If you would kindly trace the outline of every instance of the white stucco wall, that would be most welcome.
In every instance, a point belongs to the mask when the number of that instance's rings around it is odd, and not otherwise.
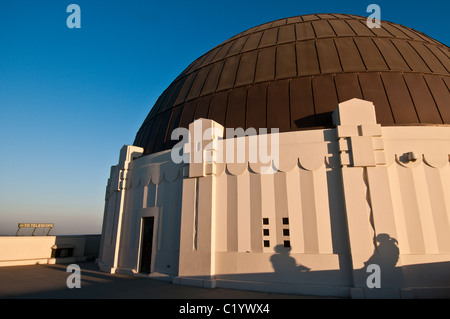
[[[103,270],[114,273],[118,272],[132,274],[139,273],[140,265],[142,229],[142,217],[155,217],[154,239],[153,244],[152,272],[164,275],[177,275],[178,267],[180,232],[183,171],[183,165],[176,165],[170,161],[170,151],[163,152],[131,160],[126,154],[140,154],[143,149],[132,147],[124,147],[122,151],[124,161],[112,168],[110,183],[107,188],[103,233],[99,263]]]
[[[71,235],[66,236],[0,236],[0,267],[7,266],[65,263],[84,261],[90,258],[98,257],[100,245],[100,235]],[[68,247],[73,248],[73,253],[72,257],[58,258],[52,258],[52,249],[55,247]]]
[[[215,135],[203,144],[201,162],[187,165],[172,163],[168,151],[137,158],[143,149],[130,146],[123,147],[119,165],[113,168],[107,191],[100,266],[106,271],[139,272],[141,216],[155,216],[157,221],[152,272],[171,276],[174,283],[197,285],[207,287],[227,287],[282,292],[361,297],[389,296],[394,297],[420,296],[429,292],[430,286],[439,295],[450,296],[450,178],[450,126],[410,126],[382,127],[376,123],[376,116],[372,103],[355,99],[340,104],[334,113],[335,129],[279,133],[279,160],[276,174],[261,174],[260,168],[263,163],[249,161],[249,137],[237,137],[234,142],[244,141],[247,157],[243,163],[217,161],[216,154],[227,155],[226,141]],[[382,269],[381,288],[372,289],[367,286],[367,265],[378,263]],[[203,129],[212,128],[221,129],[220,125],[210,120],[199,119]],[[192,155],[198,145],[185,145],[185,152]],[[290,244],[289,248],[281,247],[287,239]],[[204,149],[206,145],[212,146],[213,152]],[[288,218],[289,225],[283,224],[283,218]],[[190,125],[191,135],[195,126],[195,122]],[[269,219],[268,225],[262,224],[265,218]],[[214,155],[207,160],[206,153]]]

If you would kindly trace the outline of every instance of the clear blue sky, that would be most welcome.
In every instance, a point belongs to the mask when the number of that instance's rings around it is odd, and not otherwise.
[[[442,1],[282,1],[162,1],[116,0],[104,1],[17,0],[0,2],[0,234],[15,234],[18,222],[36,222],[55,223],[54,234],[101,233],[105,188],[111,166],[117,164],[120,148],[125,144],[132,144],[136,133],[153,104],[165,88],[196,58],[234,35],[254,26],[280,18],[311,13],[346,13],[368,16],[366,9],[371,2],[381,6],[381,19],[405,25],[423,32],[448,45],[450,41],[448,22],[450,7],[448,0]],[[81,7],[81,29],[70,29],[66,26],[67,6],[73,2]]]

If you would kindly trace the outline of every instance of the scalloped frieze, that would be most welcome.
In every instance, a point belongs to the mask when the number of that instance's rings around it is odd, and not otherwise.
[[[417,153],[412,156],[410,151],[407,153],[401,153],[395,154],[395,162],[403,167],[408,168],[413,168],[417,167],[422,164],[422,163],[434,168],[441,168],[449,164],[450,160],[450,155],[448,154],[426,153],[425,154]]]
[[[448,154],[438,154],[426,153],[428,154],[423,154],[423,161],[429,166],[435,168],[441,168],[449,164],[450,159],[450,155]]]
[[[161,163],[155,163],[133,169],[129,174],[127,183],[128,187],[138,188],[139,186],[144,187],[150,184],[150,182],[157,185],[164,181],[171,183],[175,182],[179,178],[183,178],[182,169],[183,169],[182,165],[176,164],[172,162],[165,162]]]

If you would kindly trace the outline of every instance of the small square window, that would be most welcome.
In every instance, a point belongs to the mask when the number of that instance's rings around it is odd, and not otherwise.
[[[269,229],[263,229],[263,235],[265,236],[269,236]]]
[[[284,240],[284,247],[292,247],[290,245],[290,241],[286,240],[285,242]]]
[[[263,225],[268,225],[269,223],[269,218],[263,218]]]
[[[263,244],[264,242],[264,247],[270,247],[270,241],[268,240],[264,240]]]
[[[284,218],[282,219],[283,225],[289,225],[289,218]]]
[[[289,236],[289,229],[283,229],[283,236]]]

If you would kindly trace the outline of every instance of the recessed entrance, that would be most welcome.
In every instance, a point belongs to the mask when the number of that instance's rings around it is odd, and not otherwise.
[[[142,220],[143,223],[142,236],[141,257],[140,270],[141,273],[150,273],[151,271],[152,246],[153,242],[154,220],[154,217],[144,217]]]

